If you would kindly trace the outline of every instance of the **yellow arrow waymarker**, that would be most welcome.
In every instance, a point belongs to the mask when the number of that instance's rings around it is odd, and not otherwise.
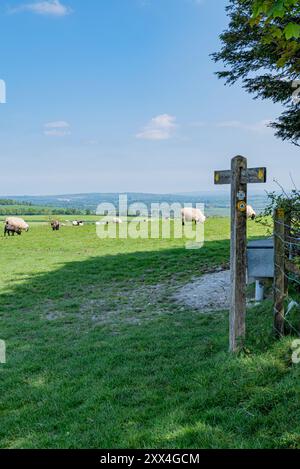
[[[265,173],[263,168],[262,168],[260,169],[259,169],[258,173],[258,177],[261,181],[262,180],[264,179],[264,175]]]

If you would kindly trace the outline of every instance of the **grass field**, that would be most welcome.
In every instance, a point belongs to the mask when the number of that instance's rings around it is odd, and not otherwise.
[[[176,303],[172,297],[177,288],[194,277],[220,266],[227,266],[229,258],[229,220],[212,218],[206,224],[205,246],[200,250],[185,250],[183,240],[101,240],[96,237],[95,226],[89,225],[78,228],[66,227],[54,234],[47,225],[33,223],[30,231],[20,237],[0,239],[1,263],[0,336],[7,344],[7,363],[0,366],[0,447],[7,448],[300,448],[300,422],[299,389],[300,367],[291,363],[291,337],[275,342],[272,332],[272,304],[268,300],[248,311],[246,351],[238,356],[228,355],[228,311],[205,315]],[[263,229],[251,221],[248,236],[263,236]]]

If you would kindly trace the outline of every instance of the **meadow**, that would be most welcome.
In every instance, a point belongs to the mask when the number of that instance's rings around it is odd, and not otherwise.
[[[98,239],[93,224],[75,228],[65,226],[58,232],[52,232],[42,216],[26,217],[31,225],[30,232],[6,239],[0,234],[0,338],[7,344],[7,364],[0,364],[0,448],[300,448],[299,366],[291,363],[291,336],[276,342],[272,330],[273,316],[271,300],[266,300],[258,306],[250,308],[247,315],[247,338],[245,350],[237,356],[228,354],[228,311],[206,314],[177,303],[173,297],[174,292],[185,283],[198,276],[229,264],[229,220],[225,218],[209,218],[205,226],[205,246],[199,250],[185,250],[185,240],[171,239],[144,240],[120,239]],[[249,222],[249,237],[265,236],[265,229],[254,222]]]

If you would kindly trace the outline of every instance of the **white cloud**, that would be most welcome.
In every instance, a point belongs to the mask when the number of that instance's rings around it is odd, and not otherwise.
[[[166,140],[170,139],[174,131],[177,126],[175,122],[177,118],[168,114],[163,114],[152,118],[150,122],[143,128],[141,132],[136,135],[136,138],[140,139],[151,140]]]
[[[222,128],[231,128],[238,129],[255,132],[259,133],[263,133],[269,130],[268,125],[272,122],[270,119],[266,119],[255,123],[244,123],[240,121],[227,121],[221,122],[217,124],[217,127]]]
[[[50,122],[45,124],[44,127],[49,129],[58,128],[69,128],[70,126],[70,124],[65,121],[57,121],[53,122]]]
[[[70,125],[70,124],[65,121],[54,121],[56,122],[51,122],[44,124],[44,135],[49,136],[63,137],[71,134]]]
[[[10,10],[10,13],[17,13],[26,11],[41,15],[46,15],[60,17],[66,16],[72,12],[71,8],[61,3],[60,0],[45,0],[41,1],[38,1],[31,3],[20,5]]]

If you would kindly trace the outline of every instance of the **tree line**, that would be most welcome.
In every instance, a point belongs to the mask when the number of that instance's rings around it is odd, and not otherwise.
[[[34,205],[30,202],[18,201],[16,201],[12,199],[0,199],[0,206],[18,205],[30,206]]]
[[[0,205],[0,216],[5,216],[14,215],[18,216],[41,215],[89,215],[94,214],[88,209],[84,210],[80,210],[75,208],[58,208],[31,206],[30,205],[24,206],[19,205],[17,206],[10,206]]]

